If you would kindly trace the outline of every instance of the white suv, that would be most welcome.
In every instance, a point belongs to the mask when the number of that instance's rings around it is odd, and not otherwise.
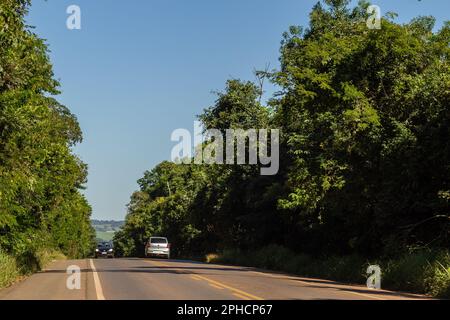
[[[170,260],[170,243],[169,243],[167,238],[163,237],[151,237],[147,244],[146,243],[145,252],[145,256],[148,257],[165,257]]]

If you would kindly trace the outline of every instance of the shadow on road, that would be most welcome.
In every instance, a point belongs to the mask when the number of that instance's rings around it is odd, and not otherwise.
[[[118,273],[151,274],[193,275],[201,274],[206,275],[224,275],[223,272],[232,273],[244,273],[245,277],[250,272],[257,272],[262,274],[253,273],[252,278],[266,278],[265,273],[270,274],[271,280],[289,281],[298,282],[298,288],[321,289],[329,289],[339,291],[344,293],[349,292],[358,293],[362,295],[369,295],[375,297],[383,298],[394,297],[420,299],[420,296],[408,293],[401,292],[379,291],[367,289],[364,287],[336,282],[329,280],[295,277],[291,275],[274,273],[248,267],[232,267],[223,265],[208,265],[201,263],[196,263],[196,265],[153,266],[149,265],[140,265],[136,262],[142,262],[142,259],[135,258],[108,260],[106,261],[134,261],[135,265],[129,266],[120,265],[120,264],[103,267],[97,266],[96,273]],[[63,269],[56,269],[54,270],[45,270],[38,273],[40,274],[61,274],[67,271]],[[194,262],[188,261],[184,261],[158,260],[152,261],[159,261],[176,262],[180,264],[191,264]],[[93,271],[89,267],[81,270],[82,273],[89,273]],[[211,271],[208,273],[200,273],[197,271]]]

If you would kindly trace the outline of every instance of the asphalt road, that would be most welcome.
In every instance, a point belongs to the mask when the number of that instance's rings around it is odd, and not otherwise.
[[[72,261],[55,261],[46,269],[6,289],[0,291],[0,299],[13,300],[164,300],[274,300],[282,299],[319,300],[386,300],[423,299],[424,297],[410,294],[370,290],[362,286],[350,286],[324,280],[305,278],[256,270],[251,268],[204,264],[190,261],[146,259],[88,259]],[[67,267],[74,265],[80,267],[80,289],[68,290],[66,281],[70,276],[67,272]]]

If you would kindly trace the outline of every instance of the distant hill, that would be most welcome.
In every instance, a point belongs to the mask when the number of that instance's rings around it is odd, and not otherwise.
[[[110,241],[113,239],[115,232],[116,232],[123,226],[125,222],[124,221],[104,220],[91,220],[92,225],[96,232],[97,238],[97,240],[102,241]]]

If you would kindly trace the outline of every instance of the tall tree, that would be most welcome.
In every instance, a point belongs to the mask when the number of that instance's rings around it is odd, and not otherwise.
[[[76,118],[67,108],[59,104],[55,98],[59,84],[54,78],[46,44],[24,24],[24,20],[30,1],[5,0],[0,3],[0,243],[1,249],[17,255],[23,254],[33,246],[29,245],[38,242],[44,247],[60,249],[72,257],[83,256],[90,252],[93,233],[89,220],[91,209],[79,190],[83,187],[87,177],[87,167],[72,152],[71,147],[82,141],[82,134]]]

